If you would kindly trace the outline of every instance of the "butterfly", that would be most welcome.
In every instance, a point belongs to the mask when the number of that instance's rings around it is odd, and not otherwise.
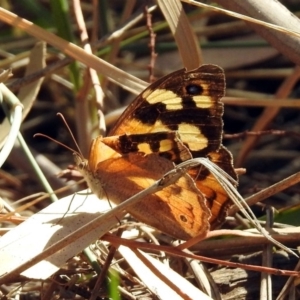
[[[191,71],[181,69],[161,78],[149,86],[131,103],[118,120],[107,137],[98,137],[92,142],[88,160],[76,157],[77,165],[92,191],[100,197],[106,196],[111,202],[120,203],[136,193],[146,188],[175,165],[191,158],[206,157],[220,167],[234,179],[237,179],[231,153],[222,145],[223,123],[222,119],[223,107],[221,100],[225,92],[225,78],[223,70],[215,65],[208,64]],[[205,234],[210,228],[214,228],[223,222],[232,203],[224,189],[207,168],[201,167],[192,169],[174,184],[144,199],[138,204],[131,207],[127,210],[139,220],[177,238],[186,240],[191,237]]]

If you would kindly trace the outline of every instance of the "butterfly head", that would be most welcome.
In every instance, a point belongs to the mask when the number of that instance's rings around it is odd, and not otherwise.
[[[82,157],[83,156],[76,152],[73,153],[75,163],[77,167],[78,170],[82,173],[83,171],[88,169],[88,160]]]

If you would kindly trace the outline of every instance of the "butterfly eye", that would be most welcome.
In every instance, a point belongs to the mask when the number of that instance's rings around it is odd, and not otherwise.
[[[186,92],[191,95],[198,95],[202,94],[203,90],[204,89],[200,86],[202,85],[190,84],[192,85],[187,85],[186,88]]]

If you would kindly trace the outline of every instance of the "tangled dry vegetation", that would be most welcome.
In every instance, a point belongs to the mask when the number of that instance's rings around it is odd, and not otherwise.
[[[64,116],[84,156],[87,157],[91,140],[111,127],[119,117],[124,107],[153,80],[183,67],[193,69],[204,63],[220,65],[226,72],[226,95],[224,99],[224,144],[233,154],[235,167],[240,173],[238,191],[246,199],[262,226],[268,229],[274,238],[297,254],[299,243],[299,156],[300,140],[299,89],[300,63],[299,3],[290,0],[280,1],[215,1],[219,6],[210,7],[198,2],[173,0],[147,1],[147,6],[142,1],[30,1],[11,1],[0,6],[0,67],[3,71],[0,76],[3,109],[1,113],[0,142],[3,150],[13,139],[13,133],[8,136],[11,127],[4,114],[5,110],[14,115],[14,122],[22,121],[18,141],[6,158],[2,150],[0,160],[5,161],[0,173],[1,221],[0,256],[0,299],[277,299],[299,299],[297,256],[273,245],[263,236],[255,233],[250,222],[233,207],[222,227],[210,232],[206,239],[182,251],[174,239],[143,224],[120,210],[112,215],[99,213],[111,210],[110,203],[103,204],[96,196],[77,192],[86,188],[74,168],[72,151],[61,146],[76,147],[66,126],[57,115],[58,111]],[[48,135],[62,144],[41,137],[32,137],[37,133]],[[23,118],[20,114],[21,107],[19,101],[23,104]],[[32,159],[26,149],[26,144],[32,154]],[[48,196],[51,189],[57,192]]]

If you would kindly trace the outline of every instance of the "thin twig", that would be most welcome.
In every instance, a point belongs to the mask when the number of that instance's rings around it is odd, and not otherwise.
[[[154,33],[152,21],[152,16],[149,12],[147,5],[144,10],[144,12],[146,19],[146,25],[149,32],[150,40],[149,44],[148,44],[150,51],[151,55],[150,62],[148,66],[149,74],[149,82],[151,83],[155,81],[154,70],[157,53],[155,53],[155,42],[156,34]]]

